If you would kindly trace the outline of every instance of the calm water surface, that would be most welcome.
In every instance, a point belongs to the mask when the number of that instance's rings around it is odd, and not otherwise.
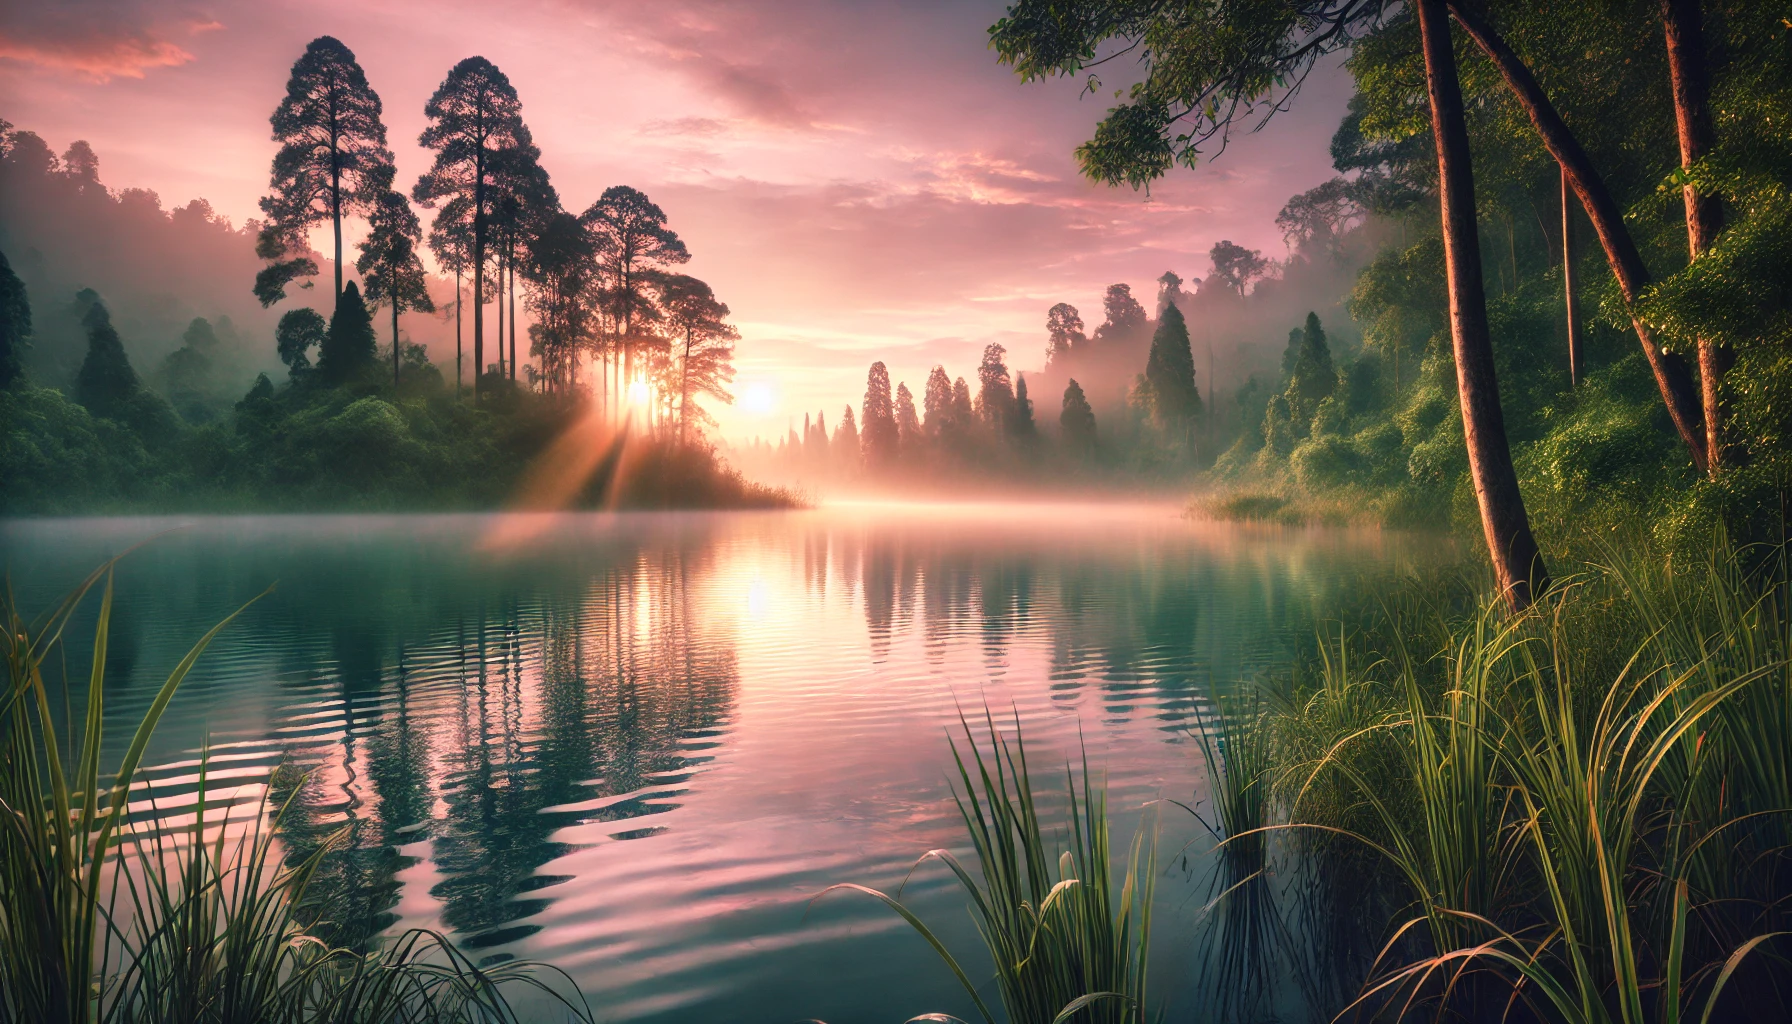
[[[106,700],[115,745],[188,644],[247,598],[276,586],[213,646],[160,727],[148,776],[163,793],[190,791],[197,753],[209,746],[214,774],[253,797],[271,780],[282,798],[305,770],[289,840],[303,847],[348,825],[352,849],[319,880],[345,933],[424,924],[446,930],[478,956],[543,958],[571,972],[604,1020],[896,1022],[929,1010],[968,1016],[972,1008],[921,940],[878,904],[848,893],[808,902],[835,881],[893,888],[926,849],[964,846],[950,797],[948,736],[961,710],[1019,715],[1042,787],[1057,793],[1080,736],[1110,786],[1118,848],[1160,797],[1199,802],[1206,783],[1193,731],[1208,711],[1207,695],[1284,660],[1309,614],[1369,572],[1433,557],[1417,543],[1372,533],[1282,530],[1189,522],[1161,506],[885,506],[783,513],[43,520],[0,523],[0,552],[22,605],[43,609],[101,560],[154,536],[121,564]],[[1161,813],[1157,993],[1188,1014],[1197,912],[1207,897],[1200,827],[1175,807]],[[939,865],[923,866],[905,897],[960,949],[976,949],[964,902]]]

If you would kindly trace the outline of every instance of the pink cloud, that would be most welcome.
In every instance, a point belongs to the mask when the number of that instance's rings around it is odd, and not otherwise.
[[[223,28],[222,23],[209,17],[148,15],[142,11],[91,3],[22,5],[0,19],[0,58],[67,72],[99,84],[118,78],[142,79],[149,70],[184,65],[196,58],[175,39]]]

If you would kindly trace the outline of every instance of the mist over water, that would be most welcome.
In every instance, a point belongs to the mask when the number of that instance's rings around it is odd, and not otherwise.
[[[1042,790],[1057,795],[1080,736],[1110,787],[1118,841],[1159,797],[1196,803],[1206,784],[1195,742],[1211,693],[1284,661],[1317,610],[1369,573],[1437,557],[1428,545],[1386,534],[1280,530],[1191,522],[1160,506],[863,504],[789,513],[548,516],[519,521],[490,516],[11,521],[0,527],[0,551],[25,610],[43,609],[103,559],[179,525],[128,556],[120,565],[105,716],[118,746],[169,668],[205,629],[272,583],[278,586],[215,643],[161,725],[146,775],[162,799],[192,791],[197,753],[209,745],[214,773],[252,800],[266,784],[298,807],[285,841],[301,850],[346,826],[350,848],[315,885],[346,939],[397,926],[443,927],[475,957],[540,957],[571,972],[603,1020],[873,1020],[972,1010],[925,944],[884,908],[850,893],[807,902],[835,881],[895,888],[922,852],[963,844],[947,781],[958,712],[1019,716]],[[1205,840],[1185,811],[1162,811],[1159,900],[1190,912],[1206,900]],[[916,871],[904,896],[960,950],[976,944],[960,893],[937,863]],[[1198,913],[1161,914],[1154,954],[1167,966],[1193,961]],[[83,674],[85,650],[69,650],[70,675]],[[1167,987],[1161,994],[1186,1007],[1191,992]]]

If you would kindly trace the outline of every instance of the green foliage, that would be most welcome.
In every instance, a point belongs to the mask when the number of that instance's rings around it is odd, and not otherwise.
[[[1151,411],[1162,428],[1179,434],[1186,430],[1202,411],[1202,401],[1196,382],[1194,364],[1186,322],[1180,310],[1174,304],[1165,306],[1153,335],[1145,370],[1145,379],[1149,387]]]
[[[0,389],[8,388],[23,375],[23,355],[29,345],[32,332],[31,309],[24,284],[13,271],[4,253],[0,251]]]
[[[296,379],[311,368],[310,352],[313,347],[321,350],[328,333],[328,325],[322,315],[308,307],[301,307],[284,313],[276,328],[276,344],[280,361],[288,366],[290,374]]]
[[[124,351],[121,338],[111,323],[109,312],[102,303],[95,301],[88,308],[81,323],[88,333],[88,351],[76,381],[76,399],[94,415],[117,420],[123,420],[130,404],[141,390],[139,380]]]
[[[374,366],[377,343],[370,313],[355,282],[350,282],[342,291],[328,329],[320,345],[317,369],[323,380],[332,384],[341,384],[365,378]]]
[[[1311,423],[1321,402],[1331,397],[1337,386],[1337,376],[1325,335],[1316,314],[1309,313],[1302,333],[1300,347],[1289,375],[1288,400],[1291,415],[1296,423]]]
[[[1063,394],[1059,423],[1064,436],[1069,443],[1084,449],[1092,447],[1096,439],[1096,418],[1081,387],[1075,379],[1070,379]]]

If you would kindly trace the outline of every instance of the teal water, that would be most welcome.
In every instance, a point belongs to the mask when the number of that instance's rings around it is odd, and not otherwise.
[[[251,802],[272,781],[280,798],[303,776],[289,842],[302,848],[346,826],[349,848],[318,881],[345,936],[423,924],[445,930],[481,958],[534,957],[568,970],[604,1021],[896,1021],[934,1010],[968,1017],[972,1007],[923,943],[886,909],[851,893],[810,900],[836,881],[894,888],[927,849],[963,847],[947,777],[959,711],[1019,718],[1043,789],[1061,793],[1063,766],[1082,742],[1109,784],[1119,848],[1143,818],[1156,820],[1162,857],[1153,975],[1159,997],[1191,1011],[1199,911],[1207,896],[1204,830],[1165,798],[1199,805],[1205,784],[1196,730],[1212,693],[1285,661],[1319,609],[1372,573],[1436,557],[1429,545],[1382,534],[1194,523],[1158,506],[872,505],[783,513],[37,520],[0,523],[0,553],[22,606],[42,610],[102,560],[141,544],[120,563],[106,698],[110,740],[118,745],[174,662],[212,624],[269,586],[275,587],[220,638],[183,689],[157,735],[147,776],[169,801],[191,791],[199,752],[210,750],[212,780]],[[938,864],[916,871],[904,896],[959,949],[976,949],[963,901]]]

